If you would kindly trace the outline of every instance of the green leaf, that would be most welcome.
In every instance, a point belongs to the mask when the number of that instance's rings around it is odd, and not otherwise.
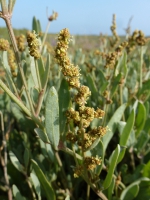
[[[128,199],[132,200],[136,197],[139,191],[139,186],[136,182],[136,184],[133,184],[129,186],[122,192],[121,197],[120,199],[123,200],[130,200]]]
[[[133,93],[135,90],[136,85],[137,81],[137,76],[138,78],[137,71],[135,68],[130,68],[130,67],[129,65],[129,70],[128,75],[126,79],[126,85],[128,89],[131,89],[129,90]],[[132,76],[132,80],[131,78]]]
[[[120,145],[117,145],[116,149],[114,150],[110,158],[109,163],[109,167],[107,175],[103,183],[103,188],[106,189],[110,186],[113,176],[115,168],[117,164],[118,157],[120,152]]]
[[[138,153],[143,152],[143,150],[147,144],[149,140],[149,136],[147,132],[143,131],[139,134],[136,145],[135,144],[135,148],[136,148]]]
[[[146,80],[144,83],[143,81],[142,87],[143,88],[139,89],[137,96],[139,99],[142,94],[142,97],[145,93],[146,97],[143,99],[147,98],[148,98],[148,97],[150,94],[149,85],[150,87],[150,79]]]
[[[138,102],[137,114],[136,117],[135,122],[136,134],[136,138],[138,136],[140,132],[143,128],[145,124],[146,120],[146,110],[144,105],[140,102]]]
[[[52,162],[55,162],[55,156],[52,148],[50,144],[45,144],[45,145],[47,152],[47,153],[49,157]]]
[[[114,78],[111,85],[112,85],[110,93],[110,98],[112,99],[118,87],[122,76],[121,77],[121,73],[120,73],[115,77]]]
[[[128,102],[129,100],[129,92],[127,87],[124,87],[123,90],[123,102]]]
[[[140,187],[139,188],[139,183],[140,185],[143,181],[146,182],[144,181],[149,181],[149,179],[147,178],[141,178],[131,184],[125,188],[121,194],[120,199],[121,200],[127,200],[131,199],[130,200],[136,199],[135,197],[138,195]]]
[[[30,175],[33,185],[38,196],[38,200],[41,200],[41,192],[40,183],[37,177],[34,173],[30,173]]]
[[[111,200],[112,198],[113,193],[115,185],[115,178],[113,177],[110,185],[106,191],[108,195],[108,199]]]
[[[127,104],[124,104],[120,106],[116,111],[110,120],[107,125],[109,129],[102,139],[104,148],[104,153],[106,149],[108,145],[108,144],[113,136],[116,128],[116,123],[120,121],[125,110]]]
[[[24,161],[26,169],[27,168],[29,163],[30,153],[28,148],[25,148],[24,157]]]
[[[50,143],[50,142],[46,133],[40,129],[39,128],[35,128],[34,130],[35,132],[44,143]]]
[[[141,199],[145,200],[149,200],[150,198],[150,179],[146,179],[145,177],[145,180],[142,180],[139,185],[139,192],[135,199],[136,200],[141,200]]]
[[[143,176],[146,177],[150,178],[150,160],[144,167],[143,172]]]
[[[43,78],[45,71],[45,70],[42,58],[40,57],[41,58],[37,60],[38,68],[40,78],[41,84],[43,80],[44,82]],[[43,88],[43,87],[42,86],[42,88]]]
[[[44,174],[38,165],[34,160],[31,160],[33,168],[43,188],[46,196],[47,198],[47,200],[56,200],[55,194],[51,185],[46,178]]]
[[[43,32],[42,31],[41,25],[39,20],[37,20],[38,28],[39,33]]]
[[[119,143],[121,147],[121,151],[118,159],[118,164],[123,158],[125,153],[128,140],[132,130],[134,124],[135,118],[134,110],[133,109],[130,115],[124,128],[120,138],[120,142]]]
[[[35,31],[36,33],[40,33],[41,31],[40,23],[39,22],[34,15],[32,22],[32,31]]]
[[[13,197],[14,195],[14,200],[26,200],[26,198],[22,196],[20,192],[16,186],[17,185],[13,185],[12,187]]]
[[[67,120],[66,116],[66,112],[69,106],[70,100],[70,95],[68,83],[65,79],[62,79],[62,80],[59,91],[58,96],[59,94],[59,116],[60,130],[60,134],[62,135],[65,129],[66,120]]]
[[[123,55],[121,56],[117,64],[115,71],[115,76],[119,75],[117,74],[120,73],[125,77],[123,78],[126,78],[127,70],[127,53],[124,51]]]
[[[53,149],[57,149],[59,142],[60,133],[59,132],[59,105],[57,92],[54,87],[51,87],[49,91],[48,92],[46,99],[45,117],[45,122],[46,132],[50,141],[51,145],[55,148]]]
[[[133,109],[130,115],[124,128],[120,138],[120,144],[119,142],[120,146],[126,146],[128,138],[130,134],[134,124],[135,116],[134,111]]]
[[[98,86],[100,89],[100,93],[103,94],[103,93],[106,89],[108,84],[108,80],[106,78],[104,74],[100,69],[98,72],[99,81],[100,85]]]
[[[146,117],[148,118],[150,110],[150,106],[148,101],[147,100],[144,104],[144,105],[146,112]]]
[[[30,67],[32,76],[34,83],[34,87],[38,88],[38,82],[36,70],[35,65],[34,58],[30,56],[29,58],[30,60]]]
[[[24,173],[25,169],[24,169],[23,165],[21,165],[18,159],[12,151],[9,152],[10,159],[15,168],[19,171],[23,173]]]
[[[50,56],[51,55],[47,54],[47,58],[45,67],[44,71],[44,75],[43,73],[42,77],[40,73],[41,78],[42,88],[45,88],[47,84],[49,76],[50,70]]]
[[[86,76],[87,84],[91,92],[93,99],[96,100],[98,96],[98,91],[93,79],[91,75],[89,74]]]

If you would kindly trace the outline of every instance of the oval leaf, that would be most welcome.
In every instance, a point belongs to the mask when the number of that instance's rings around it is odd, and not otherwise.
[[[50,141],[50,142],[54,148],[54,149],[58,150],[57,149],[59,142],[60,133],[59,132],[59,110],[58,97],[57,92],[54,87],[51,87],[47,95],[46,101],[45,116],[45,120],[46,132]]]
[[[115,168],[117,164],[118,157],[120,152],[120,145],[117,145],[116,149],[114,150],[111,156],[110,161],[110,165],[108,166],[110,166],[108,170],[108,173],[105,180],[104,181],[103,185],[104,189],[107,189],[110,185],[112,181],[113,176]]]
[[[130,200],[128,199],[132,200],[136,197],[139,191],[139,185],[138,184],[134,184],[129,186],[122,192],[121,198],[119,199],[124,200]]]
[[[20,163],[18,159],[12,151],[9,152],[10,159],[12,163],[16,169],[23,173],[24,172],[24,168]]]
[[[108,144],[113,136],[116,126],[115,128],[116,123],[120,121],[124,112],[125,108],[126,108],[126,104],[124,104],[120,106],[116,111],[110,120],[107,125],[109,129],[108,134],[105,134],[103,138],[102,138],[104,149],[104,153],[106,149],[108,145]]]
[[[45,194],[47,198],[47,200],[54,200],[56,199],[55,194],[51,185],[46,178],[44,174],[38,165],[34,160],[31,160],[33,168],[43,188],[45,192]]]
[[[30,175],[33,185],[38,196],[38,200],[42,199],[41,198],[41,192],[40,183],[37,177],[34,173],[30,173]]]
[[[62,135],[65,129],[66,119],[67,119],[66,116],[66,110],[68,109],[70,100],[70,93],[68,83],[65,79],[62,79],[62,80],[59,91],[59,113],[60,129],[60,134]]]
[[[120,144],[119,142],[120,146],[126,146],[128,138],[130,134],[134,124],[135,116],[134,111],[133,109],[130,115],[124,128],[120,138]]]
[[[144,105],[140,102],[138,102],[137,115],[136,114],[135,124],[136,132],[136,136],[138,136],[140,132],[143,128],[145,124],[146,120],[146,110]]]
[[[120,143],[119,143],[122,148],[121,147],[121,151],[118,159],[118,163],[123,159],[126,149],[127,144],[129,137],[132,132],[133,124],[134,126],[135,116],[134,111],[133,109],[130,115],[124,128],[120,138]]]
[[[16,200],[26,200],[26,198],[22,196],[19,190],[16,186],[17,185],[13,185],[12,187],[13,195],[15,199]]]
[[[50,143],[50,142],[46,133],[40,129],[39,128],[35,128],[34,130],[35,132],[44,143]]]
[[[26,169],[27,168],[29,163],[30,153],[28,148],[25,148],[24,157],[24,161]]]

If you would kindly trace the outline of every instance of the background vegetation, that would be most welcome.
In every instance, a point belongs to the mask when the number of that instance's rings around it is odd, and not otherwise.
[[[0,74],[1,78],[0,105],[1,114],[0,155],[0,199],[18,200],[25,199],[51,200],[56,199],[61,200],[91,200],[95,199],[124,200],[150,200],[150,194],[150,79],[150,57],[149,40],[142,32],[137,30],[131,33],[129,26],[125,37],[119,37],[117,34],[114,14],[111,28],[112,36],[71,36],[66,28],[56,35],[42,33],[39,20],[34,17],[32,23],[32,33],[27,33],[27,30],[13,30],[17,40],[9,40],[8,34],[10,27],[0,29],[0,37],[7,39],[12,43],[10,47],[3,51],[7,43],[0,39]],[[9,49],[15,49],[16,56],[10,57]],[[49,19],[50,24],[57,17],[55,12]],[[14,47],[13,41],[18,42],[19,53]],[[80,90],[82,86],[86,86],[84,92]],[[23,71],[26,86],[22,78]],[[69,68],[65,68],[67,64],[69,61]],[[80,72],[80,75],[71,75]],[[33,37],[35,41],[30,42]]]

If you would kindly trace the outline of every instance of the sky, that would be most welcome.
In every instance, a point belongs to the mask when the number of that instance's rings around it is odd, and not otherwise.
[[[131,29],[132,33],[135,29],[142,30],[146,35],[150,35],[150,0],[16,0],[12,18],[12,24],[14,28],[26,28],[30,30],[32,29],[32,22],[33,16],[40,20],[42,31],[44,32],[48,23],[46,11],[48,7],[48,15],[50,16],[53,10],[54,11],[58,12],[58,16],[57,20],[52,22],[50,26],[49,33],[57,33],[64,28],[68,28],[71,34],[88,35],[99,35],[100,33],[110,35],[111,33],[110,28],[112,21],[112,15],[116,14],[117,31],[118,35],[124,35],[125,33],[124,29],[127,28],[128,23],[130,18],[133,17],[131,23]],[[4,27],[6,25],[1,18],[0,21],[0,27]]]

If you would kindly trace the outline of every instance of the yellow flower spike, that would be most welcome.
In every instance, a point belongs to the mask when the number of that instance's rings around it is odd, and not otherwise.
[[[41,56],[39,46],[40,48],[39,39],[38,41],[38,36],[33,30],[33,34],[32,32],[28,32],[27,35],[27,40],[29,48],[30,55],[36,59],[39,59]]]
[[[0,42],[0,51],[7,51],[10,47],[8,40],[2,39],[1,37]]]

